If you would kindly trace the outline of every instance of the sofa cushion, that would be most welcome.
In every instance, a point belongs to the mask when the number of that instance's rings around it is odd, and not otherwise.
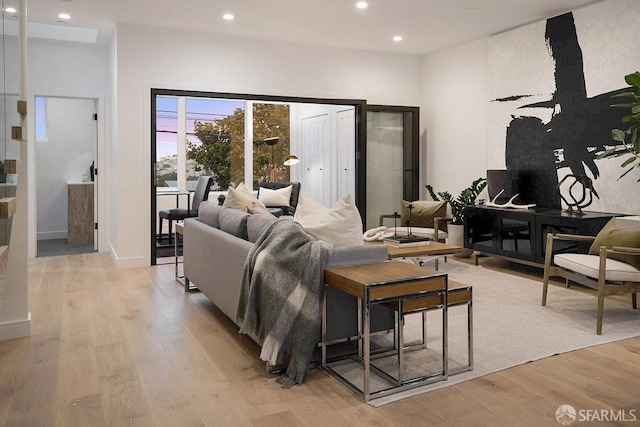
[[[405,226],[410,216],[412,225],[416,227],[433,228],[434,226],[434,218],[439,217],[446,217],[447,211],[447,202],[427,201],[416,201],[410,202],[402,199],[401,223],[397,225]],[[446,230],[446,224],[444,221],[439,228]],[[411,216],[409,213],[409,205],[412,205]]]
[[[204,201],[200,203],[198,211],[198,219],[202,222],[212,227],[220,229],[219,215],[220,211],[224,208],[215,204],[210,201]]]
[[[266,231],[268,227],[279,219],[268,213],[266,214],[258,214],[250,215],[247,220],[247,230],[248,240],[254,244],[262,234]]]
[[[615,246],[640,248],[640,231],[636,230],[618,228],[615,216],[603,228],[597,235],[589,250],[589,255],[598,255],[600,246],[606,246],[609,250]],[[608,254],[609,258],[621,261],[633,265],[635,268],[640,269],[640,256],[614,253],[615,254]]]
[[[250,214],[240,211],[236,209],[222,208],[219,214],[220,229],[228,233],[248,241],[247,228],[247,221]]]
[[[364,244],[362,237],[362,222],[359,211],[353,202],[350,195],[345,196],[340,200],[331,208],[326,207],[317,202],[314,198],[302,189],[299,198],[298,206],[294,215],[294,220],[302,225],[306,232],[310,234],[317,239],[331,244],[335,247],[351,246]]]

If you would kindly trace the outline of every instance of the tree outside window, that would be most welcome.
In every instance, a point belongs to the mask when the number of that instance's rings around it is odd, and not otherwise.
[[[194,134],[197,140],[193,142],[188,140],[186,144],[187,159],[197,162],[195,169],[211,175],[214,181],[214,189],[224,190],[237,185],[244,180],[245,136],[245,111],[238,107],[231,115],[210,121],[194,121]],[[289,105],[254,103],[252,108],[253,118],[253,185],[255,189],[260,181],[268,181],[271,169],[275,169],[277,180],[289,181],[289,170],[281,164],[289,154],[290,139]],[[264,139],[279,137],[279,142],[273,146],[266,144]]]

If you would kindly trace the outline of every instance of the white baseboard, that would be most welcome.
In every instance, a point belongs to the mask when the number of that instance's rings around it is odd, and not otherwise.
[[[116,269],[120,269],[135,268],[146,267],[150,265],[148,261],[145,257],[128,257],[126,258],[122,257],[118,257],[112,245],[109,243],[109,252],[114,263]]]
[[[68,231],[66,230],[61,230],[63,231],[59,231],[39,232],[37,234],[37,240],[46,240],[63,239],[67,239],[68,237]]]
[[[15,321],[0,323],[0,340],[4,340],[17,338],[26,337],[30,335],[31,318],[31,314],[29,311],[27,319]]]

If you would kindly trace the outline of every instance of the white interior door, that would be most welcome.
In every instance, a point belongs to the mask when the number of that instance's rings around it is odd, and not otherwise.
[[[301,180],[302,188],[320,203],[326,206],[330,206],[331,202],[331,176],[329,168],[330,162],[330,125],[329,114],[323,114],[305,118],[301,120],[302,132],[301,144],[302,150],[302,178]]]
[[[356,176],[355,167],[355,109],[351,108],[337,112],[337,172],[335,175],[337,179],[336,192],[333,198],[333,203],[345,196],[349,194],[355,203],[356,192],[355,180]]]

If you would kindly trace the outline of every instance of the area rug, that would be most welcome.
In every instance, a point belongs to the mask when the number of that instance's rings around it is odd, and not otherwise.
[[[452,385],[529,362],[558,354],[640,335],[640,310],[631,309],[631,301],[605,299],[604,320],[602,335],[596,335],[596,299],[593,295],[559,286],[549,286],[546,308],[541,306],[542,281],[527,279],[477,266],[451,260],[446,263],[440,263],[440,272],[447,272],[450,280],[473,287],[473,370],[449,376],[447,380],[375,399],[369,402],[373,406],[381,406],[401,399]],[[456,307],[449,312],[449,367],[454,368],[467,365],[467,349],[466,308]],[[422,366],[429,372],[437,372],[441,358],[441,312],[433,311],[427,315],[427,349],[406,357],[416,357],[423,351]],[[407,341],[419,341],[421,335],[421,314],[412,314],[406,318],[405,333]],[[362,369],[353,363],[352,372],[343,372],[346,377],[361,377]],[[407,359],[407,366],[411,365],[411,359]]]

